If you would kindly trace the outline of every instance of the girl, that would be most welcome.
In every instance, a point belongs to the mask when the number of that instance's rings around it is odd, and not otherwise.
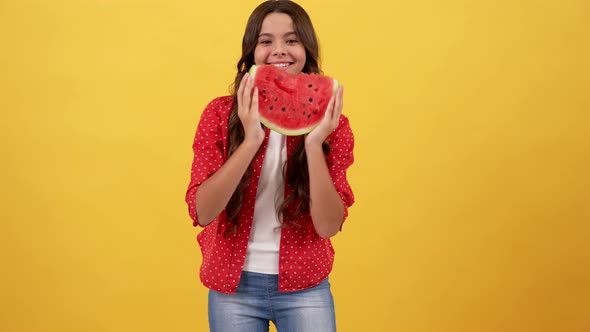
[[[203,256],[200,272],[201,281],[209,290],[209,323],[211,331],[268,331],[271,320],[280,332],[297,331],[335,331],[334,305],[328,277],[333,265],[334,251],[329,238],[339,231],[354,198],[346,177],[346,170],[353,162],[353,135],[347,119],[342,113],[343,88],[339,89],[328,105],[326,114],[319,125],[308,135],[285,137],[260,125],[258,110],[258,92],[247,72],[252,65],[274,65],[290,73],[321,73],[318,63],[319,49],[314,29],[307,13],[296,3],[284,0],[271,0],[260,4],[251,14],[246,27],[242,45],[242,56],[238,62],[233,94],[215,99],[206,106],[199,122],[193,145],[194,157],[186,199],[193,224],[205,227],[197,237]]]

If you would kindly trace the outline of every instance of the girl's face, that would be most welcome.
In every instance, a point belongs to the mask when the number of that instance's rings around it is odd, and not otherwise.
[[[292,74],[298,74],[303,70],[306,60],[306,53],[304,47],[296,34],[291,17],[283,13],[270,13],[264,18],[257,44],[254,53],[254,61],[256,65],[266,65],[271,64]]]

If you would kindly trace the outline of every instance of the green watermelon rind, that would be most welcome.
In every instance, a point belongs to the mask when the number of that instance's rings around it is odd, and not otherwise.
[[[259,115],[260,121],[263,124],[267,127],[281,134],[288,136],[297,136],[306,134],[312,131],[316,127],[318,126],[320,122],[312,126],[307,127],[294,130],[281,127],[277,126],[261,115]],[[249,69],[249,74],[253,80],[255,78],[258,66],[254,65]],[[339,83],[337,79],[333,78],[333,95],[335,95],[339,87]]]
[[[290,136],[297,136],[306,134],[312,131],[319,123],[315,125],[308,127],[295,130],[288,129],[281,127],[276,126],[264,117],[263,116],[259,116],[260,118],[260,122],[266,126],[267,127],[283,135]]]

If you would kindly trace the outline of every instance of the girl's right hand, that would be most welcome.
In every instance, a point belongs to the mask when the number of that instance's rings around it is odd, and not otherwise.
[[[244,143],[248,142],[256,144],[256,146],[260,146],[264,140],[265,134],[264,130],[263,130],[259,119],[258,104],[258,89],[253,87],[255,82],[247,72],[242,79],[237,93],[238,101],[238,115],[241,121],[245,134]]]

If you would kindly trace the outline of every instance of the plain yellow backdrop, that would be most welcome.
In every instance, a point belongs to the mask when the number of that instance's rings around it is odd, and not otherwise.
[[[407,1],[303,1],[320,36],[324,72],[339,79],[345,87],[345,109],[356,136],[356,160],[348,175],[357,199],[342,233],[333,238],[337,254],[332,280],[339,331],[469,332],[478,331],[582,332],[590,330],[590,138],[589,4],[586,0],[510,1],[425,0]],[[206,289],[200,284],[197,273],[201,258],[184,201],[192,157],[191,144],[200,112],[212,98],[226,93],[233,78],[246,19],[259,1],[107,0],[0,1],[0,130],[1,140],[0,331],[207,331]]]

